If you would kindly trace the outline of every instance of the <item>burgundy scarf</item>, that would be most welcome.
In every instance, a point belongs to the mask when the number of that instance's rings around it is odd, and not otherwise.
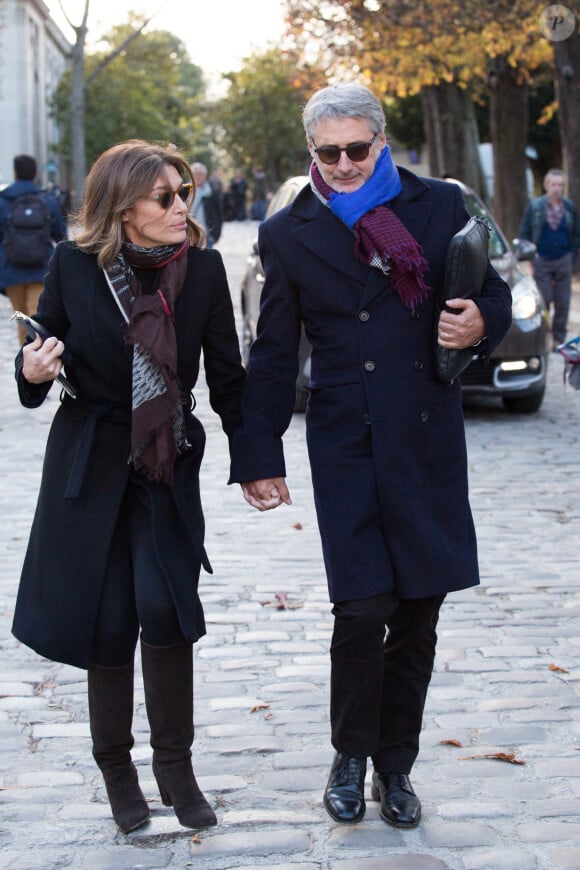
[[[420,245],[386,203],[380,192],[380,185],[373,176],[358,190],[352,193],[338,194],[326,184],[317,166],[313,163],[310,171],[311,183],[314,191],[346,225],[350,226],[355,236],[355,254],[365,264],[380,269],[390,277],[391,284],[405,306],[412,311],[426,298],[431,288],[425,283],[424,274],[429,268]],[[334,210],[336,206],[345,204],[351,196],[358,200],[368,192],[368,209],[352,224],[343,218],[344,208]],[[375,174],[383,172],[383,160],[389,157],[385,149],[375,168]],[[377,188],[377,194],[372,193]]]
[[[176,457],[189,447],[186,437],[180,386],[177,376],[177,347],[174,323],[175,304],[184,283],[187,268],[189,240],[182,244],[149,249],[126,243],[112,265],[106,271],[122,308],[128,318],[125,339],[133,349],[131,446],[129,462],[149,479],[171,485]],[[144,293],[131,267],[161,270],[159,286],[154,294]]]

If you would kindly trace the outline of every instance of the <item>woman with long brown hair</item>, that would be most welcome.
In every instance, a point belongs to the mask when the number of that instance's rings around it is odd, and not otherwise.
[[[193,737],[193,645],[206,631],[198,589],[200,567],[212,571],[203,545],[204,525],[198,478],[206,438],[202,425],[192,412],[202,349],[210,400],[229,439],[239,422],[239,403],[244,377],[230,294],[220,253],[204,249],[204,233],[188,213],[195,189],[187,160],[173,148],[132,139],[103,152],[89,172],[76,240],[59,243],[52,259],[36,317],[45,335],[24,346],[15,361],[19,398],[27,408],[41,405],[64,365],[77,397],[63,393],[48,439],[40,492],[20,582],[13,627],[15,636],[43,656],[88,670],[88,700],[94,759],[102,772],[114,819],[126,833],[144,824],[150,815],[131,757],[135,649],[140,635],[144,690],[153,750],[153,769],[164,805],[172,805],[181,825],[197,828],[216,824],[216,816],[197,785],[190,760]]]

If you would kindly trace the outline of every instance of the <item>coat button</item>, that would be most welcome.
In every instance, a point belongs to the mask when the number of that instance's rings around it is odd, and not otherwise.
[[[365,322],[369,320],[370,318],[369,312],[365,310],[362,310],[359,314],[358,316],[360,320],[360,321]]]
[[[424,366],[423,362],[420,361],[420,360],[416,360],[418,361],[415,361],[414,367],[416,371],[419,371],[423,370]]]
[[[420,318],[420,314],[418,310],[414,309],[411,314],[411,318],[416,320]]]
[[[372,361],[366,361],[364,364],[364,369],[368,372],[373,372],[375,369],[375,363]]]
[[[420,421],[423,423],[427,422],[430,418],[430,414],[428,410],[423,410],[420,414]]]

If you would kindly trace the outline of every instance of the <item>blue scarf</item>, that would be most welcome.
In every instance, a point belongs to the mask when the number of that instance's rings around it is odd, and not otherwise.
[[[395,198],[401,191],[402,187],[398,171],[392,160],[390,147],[385,145],[375,165],[373,175],[357,190],[350,193],[340,192],[332,192],[329,197],[329,208],[340,220],[352,229],[357,221],[366,213],[377,206],[385,204]]]

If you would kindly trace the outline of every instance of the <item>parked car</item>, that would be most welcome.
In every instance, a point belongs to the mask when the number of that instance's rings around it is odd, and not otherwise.
[[[506,336],[495,350],[489,364],[475,358],[461,376],[463,396],[488,396],[501,398],[506,411],[516,413],[535,413],[541,406],[545,392],[550,346],[549,319],[544,302],[531,274],[526,274],[518,263],[533,259],[536,247],[528,242],[515,240],[512,248],[485,205],[474,191],[459,181],[451,180],[461,188],[468,213],[485,217],[491,228],[489,252],[491,263],[511,288],[513,322]],[[256,241],[247,263],[241,290],[241,306],[243,314],[242,348],[244,360],[247,365],[250,346],[256,335],[260,296],[264,278]],[[303,330],[299,353],[299,372],[296,388],[296,411],[304,411],[306,406],[310,368],[310,348]],[[267,218],[291,202],[308,182],[308,176],[291,177],[282,184],[271,200],[266,214]]]

